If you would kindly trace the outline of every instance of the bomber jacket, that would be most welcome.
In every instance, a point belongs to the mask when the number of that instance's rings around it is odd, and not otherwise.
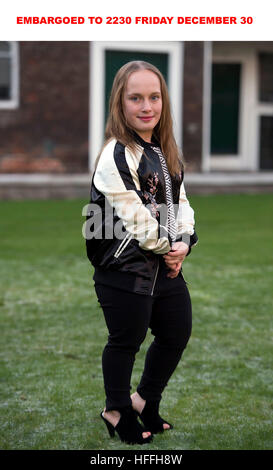
[[[158,153],[161,145],[153,138],[152,144],[145,141],[134,131],[134,137],[137,144],[137,150],[133,152],[114,138],[106,145],[101,154],[91,182],[90,200],[86,221],[85,232],[87,255],[90,261],[95,268],[94,281],[100,283],[114,286],[137,293],[152,296],[162,256],[171,250],[172,241],[168,232],[167,219],[168,215],[166,195],[166,181]],[[187,199],[183,181],[185,172],[181,169],[180,175],[171,176],[171,187],[176,220],[176,241],[185,241],[189,246],[188,257],[192,246],[197,244],[198,238],[195,230],[194,212]]]

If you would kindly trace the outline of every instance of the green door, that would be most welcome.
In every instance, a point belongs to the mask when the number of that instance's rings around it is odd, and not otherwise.
[[[108,113],[109,99],[112,86],[115,75],[120,68],[122,66],[126,63],[133,60],[142,60],[151,63],[159,69],[163,75],[168,85],[168,53],[159,53],[118,50],[105,50],[105,74],[106,78],[105,83],[105,123],[107,118]]]
[[[239,110],[240,84],[241,64],[215,63],[212,68],[212,85],[211,108],[211,154],[218,154],[224,156],[229,154],[238,155],[239,123]]]

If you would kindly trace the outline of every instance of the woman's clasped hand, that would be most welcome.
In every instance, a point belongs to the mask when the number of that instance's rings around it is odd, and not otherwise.
[[[166,264],[169,269],[169,274],[168,272],[167,277],[174,278],[178,275],[181,269],[182,264],[189,250],[189,246],[186,243],[182,242],[177,242],[172,245],[172,250],[170,251],[165,255],[163,255]]]

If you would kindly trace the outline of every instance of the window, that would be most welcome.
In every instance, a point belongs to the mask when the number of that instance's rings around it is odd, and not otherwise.
[[[273,168],[273,116],[260,116],[260,169],[266,170],[270,169],[271,171]]]
[[[18,107],[18,73],[19,69],[18,58],[18,44],[15,42],[8,42],[0,41],[0,109],[9,109]]]
[[[259,151],[260,161],[260,170],[273,170],[273,52],[259,52],[258,57],[259,87],[259,97],[260,105],[259,109],[260,137]]]
[[[273,53],[260,53],[259,56],[259,99],[261,102],[272,103],[273,101]]]

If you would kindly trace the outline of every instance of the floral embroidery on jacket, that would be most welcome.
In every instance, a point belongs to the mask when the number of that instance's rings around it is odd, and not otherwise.
[[[151,213],[153,217],[157,218],[159,215],[158,208],[159,210],[160,206],[156,201],[156,194],[158,189],[157,186],[159,180],[158,176],[158,172],[154,172],[152,177],[148,178],[147,183],[148,187],[149,187],[148,191],[144,191],[143,196],[144,194],[144,198],[148,201],[149,199],[150,203]]]

